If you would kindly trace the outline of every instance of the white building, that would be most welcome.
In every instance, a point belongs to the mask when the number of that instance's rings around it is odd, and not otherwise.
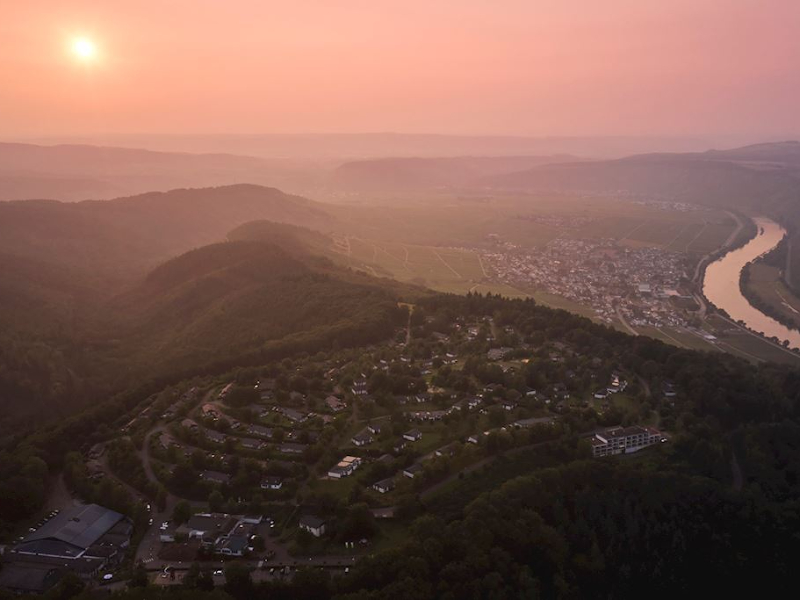
[[[664,439],[656,428],[634,426],[624,428],[620,427],[612,428],[595,434],[591,440],[593,457],[599,457],[634,452],[658,442]]]

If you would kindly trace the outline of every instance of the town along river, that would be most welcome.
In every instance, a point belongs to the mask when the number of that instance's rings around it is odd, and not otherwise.
[[[790,347],[800,348],[800,332],[790,329],[753,307],[741,293],[739,284],[741,271],[746,264],[773,248],[779,243],[786,233],[782,227],[773,221],[764,217],[756,217],[754,221],[758,229],[757,236],[740,248],[730,252],[720,259],[707,266],[703,281],[703,292],[706,298],[718,308],[724,310],[733,320],[743,322],[749,329],[763,334],[768,337],[776,337],[782,342],[787,339]]]

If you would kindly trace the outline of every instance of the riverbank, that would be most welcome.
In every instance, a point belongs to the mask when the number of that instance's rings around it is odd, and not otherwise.
[[[787,233],[780,225],[765,217],[757,217],[752,220],[756,227],[756,235],[739,248],[729,249],[722,257],[707,264],[703,270],[701,293],[707,303],[729,317],[732,321],[744,324],[749,331],[781,347],[800,348],[800,332],[794,331],[755,308],[742,293],[740,286],[741,273],[747,264],[775,248]]]
[[[740,280],[740,291],[750,304],[766,315],[792,330],[800,331],[800,306],[793,306],[799,301],[786,287],[777,268],[766,264],[761,259],[748,263],[742,270]]]

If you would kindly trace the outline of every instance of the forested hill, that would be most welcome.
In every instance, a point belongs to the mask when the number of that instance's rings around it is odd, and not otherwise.
[[[108,285],[118,284],[133,276],[140,276],[160,262],[193,248],[223,240],[227,232],[238,225],[257,219],[263,219],[326,230],[332,226],[333,219],[322,205],[302,197],[285,194],[277,189],[250,185],[235,185],[225,187],[198,189],[181,189],[163,193],[153,193],[107,201],[91,201],[75,203],[63,203],[51,201],[0,202],[0,252],[46,261],[105,277]]]
[[[256,241],[267,242],[294,254],[301,253],[319,254],[326,255],[330,254],[333,243],[331,238],[323,233],[299,226],[277,223],[266,220],[256,220],[244,224],[228,232],[227,239],[231,241]]]
[[[346,272],[326,261],[301,253],[293,253],[270,243],[237,241],[211,245],[189,252],[158,267],[135,289],[114,299],[111,305],[109,328],[121,342],[119,350],[112,353],[122,362],[131,360],[151,373],[153,369],[160,373],[185,372],[218,364],[235,365],[254,360],[263,348],[276,340],[314,338],[321,344],[337,338],[342,344],[350,334],[360,342],[390,335],[393,323],[402,322],[395,293],[373,278]]]
[[[4,328],[0,332],[0,388],[5,412],[0,431],[25,416],[31,426],[66,415],[88,403],[154,378],[180,378],[255,361],[279,348],[310,351],[334,342],[344,345],[374,341],[390,334],[401,315],[397,307],[398,299],[417,290],[346,270],[305,250],[304,242],[294,234],[315,238],[315,232],[271,224],[279,246],[265,241],[239,241],[207,245],[161,264],[128,290],[109,299],[88,285],[76,284],[49,263],[17,257],[3,263],[0,305]]]
[[[790,205],[800,194],[800,179],[792,170],[770,168],[733,158],[734,154],[659,154],[641,155],[617,160],[545,165],[522,171],[485,178],[483,183],[492,188],[544,192],[604,194],[628,195],[648,199],[679,201],[736,209],[747,210],[757,207],[783,214],[794,207]]]

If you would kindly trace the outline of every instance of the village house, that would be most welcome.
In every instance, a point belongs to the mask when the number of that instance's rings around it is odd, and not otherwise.
[[[420,440],[422,438],[422,434],[418,429],[413,429],[404,433],[403,436],[404,439],[412,442]]]
[[[326,527],[326,522],[321,518],[311,515],[305,515],[299,519],[299,527],[304,530],[319,538],[325,533]]]
[[[227,396],[233,387],[234,386],[234,382],[230,382],[232,383],[227,384],[220,392],[218,396],[219,399],[222,400]]]
[[[213,483],[224,484],[229,483],[230,479],[230,475],[218,471],[208,470],[202,472],[200,476],[204,481],[208,481]]]
[[[368,384],[367,379],[363,377],[354,380],[351,389],[352,394],[356,396],[366,396],[368,393]]]
[[[271,476],[267,476],[262,479],[260,486],[263,489],[276,490],[280,490],[283,484],[283,480],[279,477]]]
[[[338,479],[349,476],[361,465],[361,458],[350,456],[345,456],[338,464],[329,469],[328,474],[329,478]]]
[[[339,412],[345,409],[347,405],[341,400],[335,396],[331,395],[324,400],[329,409],[335,412]]]
[[[203,417],[210,418],[214,420],[218,420],[220,418],[220,414],[216,406],[210,403],[202,404],[201,411]]]
[[[516,420],[513,424],[515,427],[524,429],[532,427],[536,425],[553,425],[556,421],[551,417],[533,417],[531,418]]]
[[[395,482],[393,477],[390,477],[377,482],[371,486],[378,492],[382,494],[387,493],[391,491],[395,488]]]
[[[273,430],[270,428],[255,424],[251,424],[248,428],[248,432],[253,435],[259,436],[267,439],[271,439],[273,435]]]
[[[502,347],[500,348],[496,348],[490,349],[487,353],[487,358],[492,361],[496,361],[503,360],[514,348]]]
[[[457,442],[453,442],[440,448],[435,451],[435,456],[440,457],[451,457],[455,455],[460,447],[460,444]]]
[[[282,453],[287,454],[303,454],[307,446],[303,444],[291,443],[287,442],[280,445],[278,450]]]
[[[305,415],[299,411],[291,408],[277,406],[275,409],[278,413],[290,420],[297,423],[302,423],[307,419],[307,415]]]
[[[208,440],[214,443],[219,444],[223,444],[228,437],[224,434],[223,434],[214,430],[206,429],[205,434]]]
[[[159,436],[158,441],[159,439],[159,444],[161,448],[165,450],[169,449],[173,445],[175,445],[175,441],[170,434],[166,432],[162,432]]]
[[[264,447],[264,443],[260,440],[255,439],[251,438],[240,438],[240,443],[243,448],[251,450],[258,450]]]
[[[415,463],[403,470],[403,475],[408,478],[414,479],[416,476],[420,475],[423,471],[423,467],[420,463]]]
[[[367,430],[363,430],[351,438],[352,443],[356,446],[360,447],[365,446],[373,442],[373,438],[371,434]]]

